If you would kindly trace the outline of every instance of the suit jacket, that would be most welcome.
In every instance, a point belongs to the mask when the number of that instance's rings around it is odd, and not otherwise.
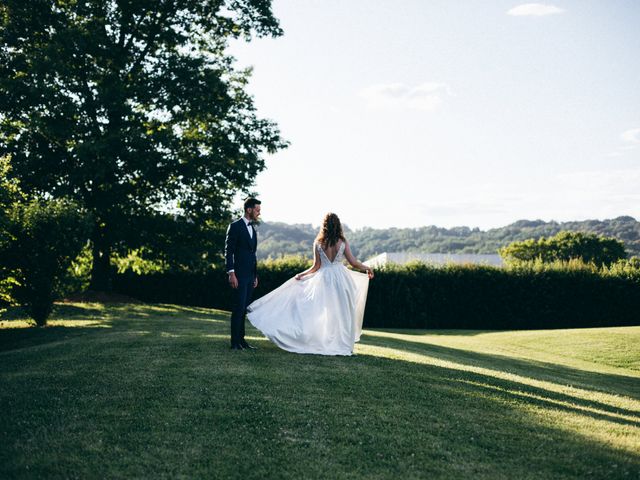
[[[255,278],[257,275],[257,260],[256,256],[257,242],[257,231],[251,226],[253,230],[253,238],[251,238],[243,219],[239,218],[228,226],[225,241],[226,271],[234,269],[237,278]]]

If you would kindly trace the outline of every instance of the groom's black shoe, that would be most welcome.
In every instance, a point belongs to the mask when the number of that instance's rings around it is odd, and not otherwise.
[[[242,342],[241,342],[240,346],[244,349],[252,350],[256,350],[258,348],[249,344],[245,341]]]
[[[239,351],[243,350],[243,347],[239,344],[232,344],[230,348],[232,350],[239,350]]]

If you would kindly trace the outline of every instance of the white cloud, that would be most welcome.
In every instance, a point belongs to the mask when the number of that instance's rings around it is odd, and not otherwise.
[[[547,4],[532,3],[518,5],[510,10],[506,13],[513,16],[542,16],[563,13],[565,10],[556,6]]]
[[[384,84],[375,85],[365,88],[359,92],[359,96],[365,99],[369,107],[379,109],[409,109],[427,111],[434,111],[441,105],[446,97],[453,95],[452,91],[446,84],[434,82],[428,82],[412,87],[402,83]]]
[[[621,140],[626,143],[619,146],[614,150],[607,155],[607,157],[620,157],[624,156],[629,153],[636,150],[640,147],[640,128],[632,128],[621,133],[620,136]]]
[[[640,144],[640,128],[633,128],[635,129],[631,129],[627,130],[621,134],[621,138],[626,142],[628,142],[634,144]]]

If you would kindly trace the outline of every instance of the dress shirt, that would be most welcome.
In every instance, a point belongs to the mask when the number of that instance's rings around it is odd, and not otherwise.
[[[242,218],[248,230],[248,231],[250,238],[253,238],[253,229],[251,225],[251,221],[246,219],[247,218],[243,216]]]

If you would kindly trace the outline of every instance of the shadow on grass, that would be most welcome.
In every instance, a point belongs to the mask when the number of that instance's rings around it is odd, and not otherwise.
[[[474,406],[468,405],[470,416],[475,411],[480,413],[468,429],[465,441],[474,441],[474,435],[482,436],[494,429],[499,432],[505,421],[515,431],[521,432],[522,437],[530,442],[522,452],[521,464],[538,467],[526,452],[530,452],[537,461],[541,460],[539,442],[557,442],[557,458],[546,457],[544,463],[565,463],[561,477],[570,476],[569,472],[578,466],[572,462],[582,462],[581,456],[564,455],[571,450],[580,451],[582,455],[597,455],[600,459],[609,458],[609,466],[601,465],[604,471],[597,473],[589,467],[584,478],[627,478],[631,475],[640,475],[640,453],[626,446],[623,453],[620,446],[613,447],[607,439],[603,441],[580,431],[554,426],[555,420],[547,414],[554,411],[571,415],[576,419],[585,418],[603,422],[601,430],[615,429],[614,424],[628,429],[621,436],[637,437],[640,424],[640,411],[621,408],[605,403],[547,390],[516,381],[504,380],[493,376],[436,365],[416,363],[401,359],[382,359],[375,355],[358,354],[375,364],[394,363],[401,366],[402,391],[411,390],[412,377],[421,379],[425,389],[437,391],[454,390],[457,398],[465,397],[473,398]],[[420,353],[437,358],[449,349],[438,347],[439,352],[435,354],[429,349],[407,348],[398,340],[370,343],[366,337],[360,343],[404,350],[411,353]],[[601,385],[604,378],[611,390],[618,390],[608,382],[616,383],[619,377],[595,375],[593,383],[599,384],[599,390],[608,390]],[[524,362],[516,362],[519,374],[524,375],[534,373]],[[545,478],[545,474],[534,470],[526,472],[519,473],[527,478]],[[563,376],[571,369],[562,368],[553,382],[563,386]],[[495,449],[495,453],[509,449],[490,442],[484,442],[490,450]],[[449,425],[458,413],[451,416],[448,411],[442,421]],[[492,355],[482,355],[482,363],[491,364]],[[617,470],[621,458],[630,470]],[[458,352],[452,350],[442,357],[448,360]],[[506,460],[498,456],[493,459],[499,464]],[[538,415],[531,407],[541,409]],[[513,439],[514,443],[521,443],[521,439]]]
[[[570,386],[592,392],[626,396],[640,401],[640,379],[633,377],[588,371],[532,360],[517,359],[430,344],[407,341],[395,338],[383,338],[364,334],[360,344],[389,348],[423,356],[440,361],[456,364],[456,368],[437,366],[447,371],[454,381],[475,385],[478,389],[491,391],[500,396],[524,400],[531,404],[548,407],[589,416],[593,418],[633,426],[640,427],[640,411],[628,410],[597,401],[585,399],[569,394],[557,392],[527,383],[528,379],[552,383],[558,386]],[[521,377],[522,382],[467,370],[471,367],[492,371],[501,376],[505,374]],[[628,417],[622,418],[616,415]]]
[[[54,362],[49,366],[49,351],[33,364],[28,364],[38,352],[5,357],[11,372],[22,373],[5,377],[12,408],[0,409],[0,427],[12,441],[0,454],[0,471],[11,477],[25,471],[19,460],[25,448],[33,476],[54,476],[71,471],[82,477],[103,468],[112,477],[168,475],[189,477],[301,478],[327,476],[328,471],[354,478],[436,477],[442,478],[631,478],[640,471],[640,456],[629,450],[554,424],[554,420],[532,413],[537,407],[606,422],[614,429],[637,428],[640,420],[636,411],[616,407],[598,399],[587,399],[525,383],[529,379],[579,387],[593,393],[604,392],[637,398],[636,378],[584,371],[556,365],[364,334],[362,345],[392,349],[456,365],[446,366],[366,354],[349,357],[298,355],[282,351],[263,339],[258,352],[228,352],[228,313],[203,309],[162,305],[92,307],[85,305],[55,311],[53,320],[74,322],[97,321],[93,326],[54,326],[46,328],[0,329],[0,349],[12,350],[7,333],[26,347],[52,345],[84,334],[89,341],[74,343],[52,352]],[[52,411],[62,424],[73,423],[73,434],[52,435],[38,427],[49,422]],[[196,470],[203,451],[216,453],[207,456],[207,470]],[[75,452],[52,461],[51,450]],[[516,375],[523,380],[495,377],[491,372]],[[96,431],[101,432],[101,450],[95,450]],[[78,417],[77,404],[92,414]],[[468,371],[467,367],[483,368],[488,372]],[[88,352],[86,365],[76,362]],[[41,387],[47,395],[31,396]],[[52,407],[46,404],[52,396],[58,400]]]
[[[499,355],[494,355],[427,343],[395,338],[372,336],[365,333],[359,343],[392,348],[408,352],[426,355],[440,360],[457,362],[472,366],[491,369],[526,376],[539,380],[585,388],[606,393],[624,395],[640,401],[640,381],[638,377],[588,371],[542,361],[521,359]]]

